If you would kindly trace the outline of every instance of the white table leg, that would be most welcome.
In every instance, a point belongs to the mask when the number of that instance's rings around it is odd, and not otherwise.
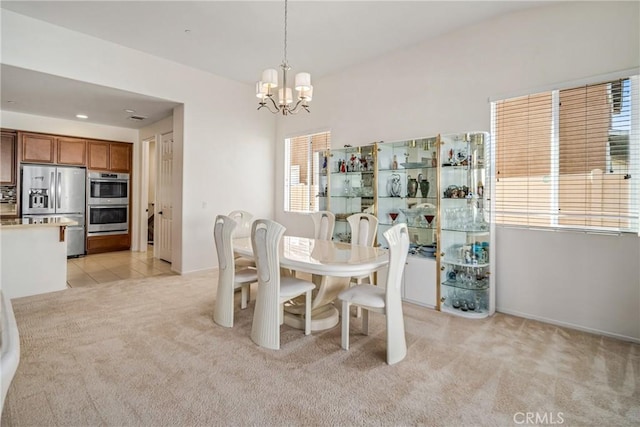
[[[313,297],[311,319],[311,330],[316,331],[330,329],[339,323],[339,310],[332,304],[341,291],[348,288],[350,279],[349,277],[338,277],[313,275],[312,281],[316,284],[316,290]],[[305,324],[303,314],[305,309],[304,297],[299,297],[285,304],[285,324],[292,327],[300,329],[305,329]]]

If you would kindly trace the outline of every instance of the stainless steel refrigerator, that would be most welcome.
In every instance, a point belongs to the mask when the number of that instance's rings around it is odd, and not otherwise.
[[[66,237],[67,241],[67,256],[85,255],[85,221],[86,199],[86,169],[77,167],[54,166],[44,165],[22,165],[21,170],[22,178],[21,205],[23,218],[67,217],[77,222],[77,226],[67,227]]]

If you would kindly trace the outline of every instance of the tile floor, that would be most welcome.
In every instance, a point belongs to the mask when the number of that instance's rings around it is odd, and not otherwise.
[[[71,258],[67,260],[67,286],[72,287],[77,287],[126,279],[163,275],[173,275],[170,263],[153,258],[153,247],[149,247],[147,252],[141,252],[123,251],[89,255],[77,258]]]

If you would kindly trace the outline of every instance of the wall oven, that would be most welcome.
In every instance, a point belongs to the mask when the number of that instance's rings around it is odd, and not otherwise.
[[[129,205],[88,205],[88,219],[87,236],[115,234],[124,234],[128,233],[129,225]]]
[[[87,203],[90,205],[128,205],[129,201],[129,174],[123,173],[93,172],[88,172],[87,199]]]

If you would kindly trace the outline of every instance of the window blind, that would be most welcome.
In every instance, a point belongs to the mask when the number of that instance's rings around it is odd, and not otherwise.
[[[638,232],[638,200],[640,165],[640,155],[638,107],[638,76],[634,77],[497,101],[492,104],[492,116],[495,159],[495,219],[497,223],[508,225],[596,231]]]
[[[292,212],[313,212],[318,210],[318,201],[316,196],[319,190],[318,183],[313,181],[320,166],[314,158],[313,153],[328,150],[331,142],[330,132],[299,136],[285,140],[285,166],[285,211]]]

